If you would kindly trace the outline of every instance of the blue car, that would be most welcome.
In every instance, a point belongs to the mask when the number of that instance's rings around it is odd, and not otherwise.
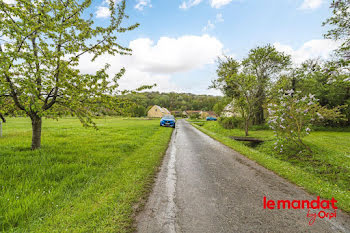
[[[162,117],[160,121],[160,126],[163,126],[175,128],[176,121],[174,116],[172,115],[166,115]]]
[[[217,118],[215,117],[210,116],[206,118],[206,121],[217,121]]]

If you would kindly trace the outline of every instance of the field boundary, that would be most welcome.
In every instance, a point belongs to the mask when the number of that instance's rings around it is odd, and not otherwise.
[[[133,206],[134,212],[132,218],[133,216],[133,229],[131,230],[136,230],[137,224],[137,216],[143,211],[144,211],[146,204],[154,188],[155,183],[158,176],[161,170],[161,168],[163,164],[169,149],[170,144],[175,133],[175,129],[172,129],[172,131],[171,135],[168,140],[167,146],[161,158],[159,163],[155,169],[151,179],[149,179],[149,181],[145,186],[143,195],[141,196],[139,201]]]

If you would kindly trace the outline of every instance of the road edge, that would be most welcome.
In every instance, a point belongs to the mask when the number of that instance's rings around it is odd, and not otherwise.
[[[245,147],[246,150],[244,151],[232,145],[233,144],[232,140],[226,137],[205,129],[195,124],[188,122],[188,123],[201,132],[207,135],[213,139],[230,148],[234,150],[249,159],[253,161],[291,183],[301,188],[311,195],[317,195],[325,199],[330,199],[333,197],[338,200],[338,207],[342,210],[344,214],[350,215],[350,196],[345,193],[336,186],[322,180],[315,176],[285,162],[264,154],[264,156],[259,156],[263,154],[250,148],[243,145],[240,146]],[[313,186],[312,183],[316,182],[324,184],[323,185],[328,188],[326,190],[322,189],[323,190],[318,189],[317,186]],[[303,178],[302,182],[298,179],[295,178],[295,174]],[[332,191],[333,196],[328,194],[329,190],[333,190]],[[247,154],[247,151],[252,152]]]
[[[162,180],[161,177],[165,172],[167,180],[169,171],[175,172],[173,175],[176,179],[176,175],[175,165],[174,167],[170,167],[171,164],[170,161],[174,155],[173,152],[174,141],[176,137],[176,127],[173,131],[169,140],[167,148],[162,158],[162,159],[157,168],[152,181],[149,186],[148,186],[144,196],[142,198],[137,204],[137,208],[134,212],[133,221],[133,232],[138,232],[139,226],[143,219],[147,218],[147,206],[151,199],[155,190],[159,186],[159,182]],[[175,215],[171,217],[174,219],[172,226],[170,226],[175,232],[176,228],[176,223],[175,219],[176,215],[176,206],[175,201],[176,189],[176,181],[175,179],[175,183],[171,184],[173,188],[171,191],[171,195],[173,196],[172,203],[174,206],[173,212]],[[167,208],[166,211],[172,211]],[[169,187],[165,187],[163,188],[169,189]]]

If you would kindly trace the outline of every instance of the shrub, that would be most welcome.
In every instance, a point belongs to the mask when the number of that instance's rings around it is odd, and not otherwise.
[[[280,153],[284,152],[283,146],[290,143],[294,144],[296,148],[301,148],[300,153],[305,149],[312,153],[310,147],[303,142],[302,138],[309,134],[311,130],[311,127],[315,122],[325,120],[326,118],[331,119],[335,119],[340,117],[339,109],[328,109],[320,106],[317,99],[312,95],[305,96],[301,97],[300,92],[294,92],[293,90],[285,91],[280,89],[280,97],[277,104],[268,104],[269,119],[268,124],[274,130],[276,138],[275,149],[279,149]]]
[[[226,129],[242,128],[243,124],[244,124],[244,120],[242,118],[238,117],[223,117],[219,118],[219,123]]]
[[[198,113],[194,113],[190,115],[190,119],[199,119],[200,118],[200,114]]]

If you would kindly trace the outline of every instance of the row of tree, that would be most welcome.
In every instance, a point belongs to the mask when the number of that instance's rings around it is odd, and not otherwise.
[[[214,105],[220,101],[221,101],[222,97],[217,96],[203,95],[198,95],[187,93],[176,93],[172,92],[170,93],[148,92],[144,92],[140,93],[136,93],[125,95],[123,98],[127,99],[129,102],[133,103],[130,107],[126,114],[130,116],[138,117],[142,116],[146,116],[149,108],[154,105],[158,105],[166,108],[171,111],[199,110],[205,111],[209,111],[213,110]]]
[[[329,61],[323,61],[319,59],[305,61],[304,63],[298,65],[292,63],[291,56],[279,51],[270,44],[252,49],[243,61],[238,61],[230,57],[225,57],[218,60],[217,74],[218,78],[212,83],[211,88],[220,89],[225,96],[224,101],[228,99],[234,103],[234,111],[240,115],[244,120],[246,135],[248,135],[248,128],[250,124],[264,124],[268,115],[267,110],[268,104],[275,103],[288,91],[290,93],[297,93],[301,96],[309,96],[310,94],[316,98],[323,109],[335,110],[333,115],[328,119],[323,119],[323,124],[330,124],[340,126],[350,126],[350,69],[349,65],[350,61],[350,2],[345,0],[334,1],[331,5],[334,15],[324,23],[335,26],[334,29],[330,30],[326,37],[342,41],[342,45],[336,53],[336,59]],[[334,119],[334,115],[339,116]]]

